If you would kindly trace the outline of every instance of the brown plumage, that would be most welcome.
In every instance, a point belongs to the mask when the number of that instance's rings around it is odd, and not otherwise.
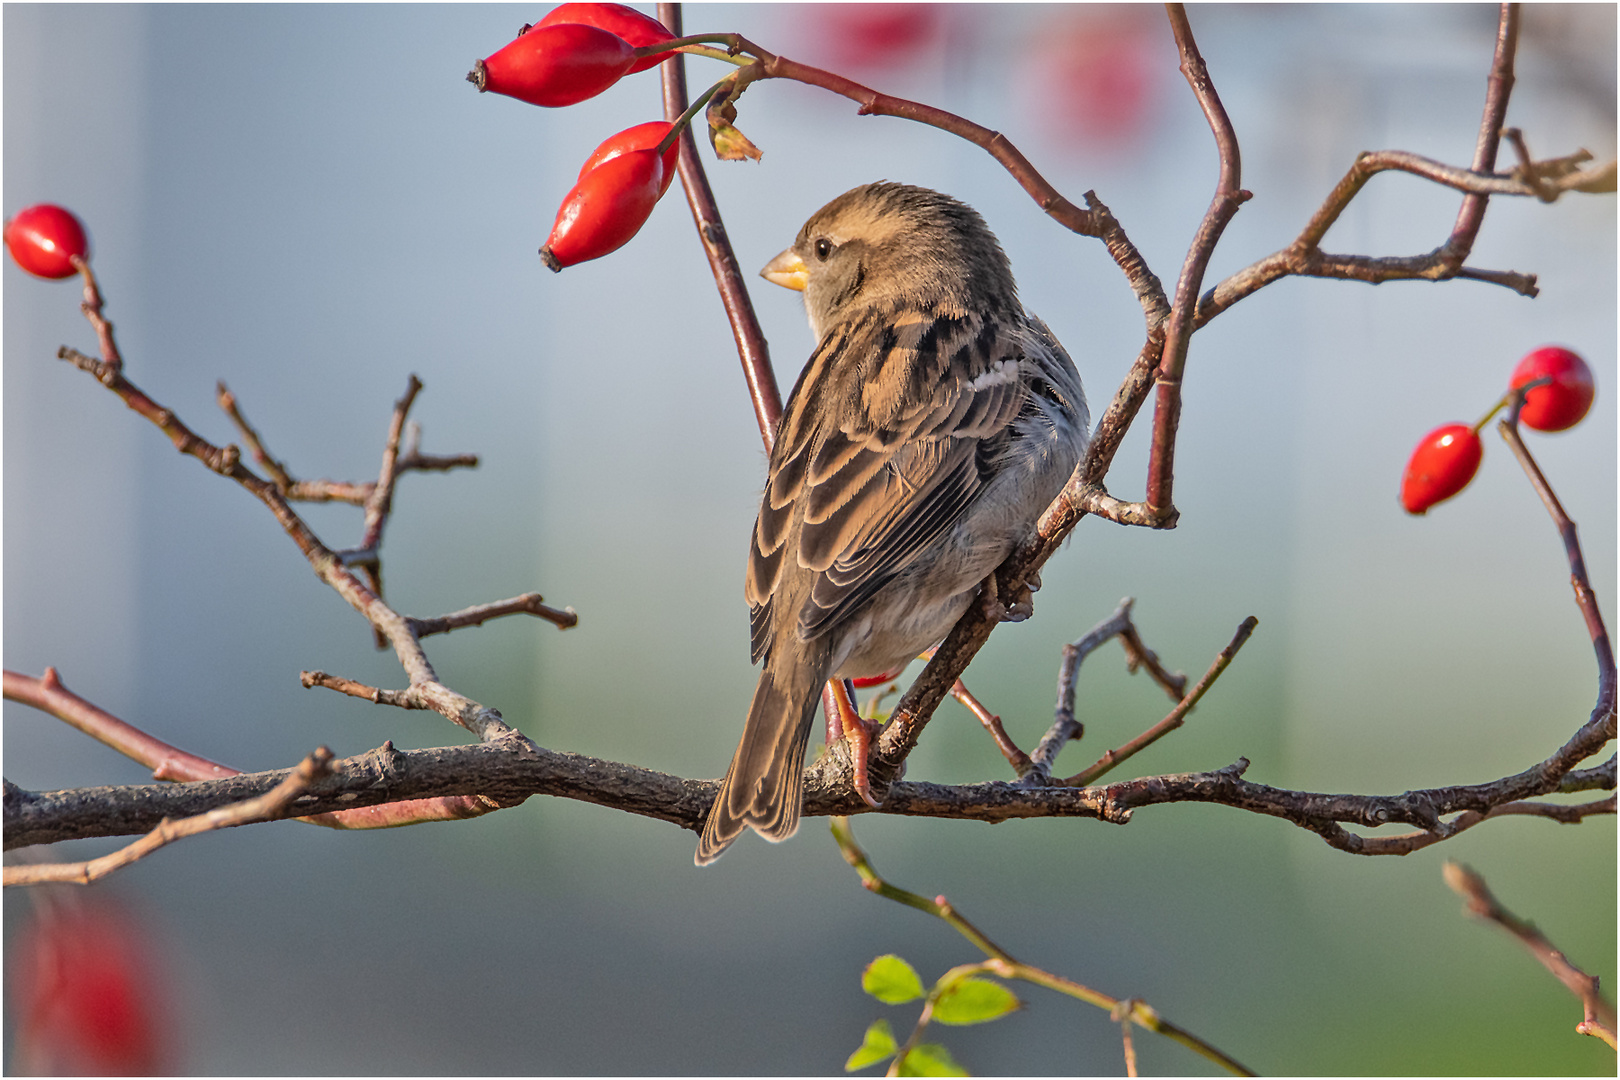
[[[1088,413],[1078,372],[1043,322],[1023,311],[1006,256],[978,213],[953,198],[918,187],[879,182],[854,189],[821,208],[802,228],[793,246],[765,267],[764,277],[802,290],[811,328],[819,341],[785,406],[752,539],[744,589],[751,610],[752,658],[764,663],[738,749],[699,840],[696,863],[711,863],[748,826],[774,842],[794,834],[800,817],[804,755],[823,682],[896,669],[945,636],[989,574],[1024,537],[1073,471],[1088,441]]]

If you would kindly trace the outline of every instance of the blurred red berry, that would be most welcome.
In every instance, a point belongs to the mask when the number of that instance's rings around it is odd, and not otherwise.
[[[71,256],[88,257],[88,242],[82,225],[72,213],[61,207],[51,204],[37,204],[19,212],[4,225],[4,242],[16,263],[28,273],[44,278],[60,279],[72,276],[77,272],[71,262]]]
[[[1138,143],[1149,128],[1160,28],[1147,24],[1140,11],[1127,7],[1084,8],[1081,14],[1050,7],[1054,15],[1041,27],[1039,40],[1033,45],[1024,89],[1034,108],[1059,137],[1094,152],[1100,148],[1123,148]]]
[[[535,24],[537,28],[561,24],[580,24],[593,26],[612,33],[626,41],[633,49],[674,40],[674,35],[659,21],[635,9],[622,4],[577,2],[560,4]],[[627,73],[633,73],[648,69],[674,56],[674,51],[636,60]]]
[[[889,69],[905,64],[920,54],[938,38],[942,22],[940,5],[926,3],[818,4],[808,10],[817,21],[816,36],[829,64],[838,68],[858,70]]]
[[[1563,431],[1577,424],[1588,412],[1595,396],[1595,386],[1591,370],[1579,355],[1562,347],[1549,346],[1534,350],[1522,359],[1512,374],[1509,387],[1516,389],[1536,379],[1551,377],[1552,383],[1527,391],[1519,417],[1522,423],[1536,430],[1551,432]]]
[[[559,108],[599,95],[629,71],[634,58],[632,48],[623,38],[599,28],[578,23],[531,28],[486,59],[478,61],[467,77],[481,91],[495,92],[540,106]]]
[[[42,908],[18,933],[12,944],[12,998],[17,1020],[17,1059],[26,1071],[62,1075],[150,1075],[173,1071],[166,1057],[164,1016],[141,929],[133,919],[102,903],[86,902]]]
[[[553,271],[609,254],[629,241],[648,219],[662,192],[664,170],[661,156],[651,149],[631,150],[611,158],[584,174],[564,199],[551,232],[540,253],[543,261]]]
[[[1459,493],[1474,477],[1482,460],[1483,446],[1477,433],[1470,425],[1455,423],[1436,428],[1423,438],[1411,455],[1402,483],[1401,502],[1409,514],[1420,515],[1436,504]]]

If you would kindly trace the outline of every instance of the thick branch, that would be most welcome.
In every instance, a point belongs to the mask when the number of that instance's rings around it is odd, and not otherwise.
[[[1147,777],[1094,788],[1032,787],[998,781],[963,786],[897,781],[879,811],[874,811],[853,792],[847,775],[816,767],[806,774],[805,817],[875,813],[997,822],[1034,817],[1085,817],[1123,824],[1141,807],[1176,802],[1211,802],[1276,817],[1320,833],[1325,823],[1343,822],[1368,828],[1402,822],[1441,832],[1455,831],[1440,815],[1479,810],[1556,791],[1562,773],[1545,765],[1487,784],[1409,792],[1396,796],[1335,795],[1277,789],[1242,779],[1247,760],[1214,772]],[[514,732],[504,739],[479,744],[400,752],[389,743],[370,753],[334,762],[334,776],[313,786],[282,815],[300,816],[398,801],[454,795],[476,797],[507,807],[539,794],[578,799],[700,831],[718,785],[714,780],[689,780],[631,765],[545,749]],[[150,832],[164,817],[190,816],[262,794],[286,777],[283,770],[185,784],[90,788],[30,793],[8,783],[5,789],[4,833],[6,849],[78,838]],[[1361,854],[1385,854],[1371,840],[1345,832],[1350,841],[1334,845]],[[1612,790],[1616,778],[1611,760],[1603,786]],[[1602,732],[1586,735],[1601,748]]]
[[[285,808],[315,781],[328,774],[332,753],[323,746],[308,757],[271,790],[260,796],[181,820],[166,819],[140,840],[105,856],[84,862],[61,864],[22,864],[4,866],[3,881],[5,886],[40,884],[50,882],[88,884],[138,860],[158,849],[177,840],[222,828],[268,820],[281,816]]]

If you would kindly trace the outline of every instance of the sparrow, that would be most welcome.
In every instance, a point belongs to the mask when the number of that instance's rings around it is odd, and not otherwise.
[[[985,579],[1024,538],[1076,468],[1089,440],[1089,415],[1079,374],[1048,326],[1023,308],[1003,249],[978,212],[949,196],[916,186],[881,181],[855,188],[828,203],[803,225],[794,243],[760,271],[766,279],[801,292],[816,345],[786,403],[772,451],[746,568],[745,593],[751,612],[751,660],[764,663],[738,747],[700,836],[694,862],[708,865],[748,827],[774,842],[794,835],[801,813],[804,757],[823,683],[895,670],[944,637],[973,601]]]

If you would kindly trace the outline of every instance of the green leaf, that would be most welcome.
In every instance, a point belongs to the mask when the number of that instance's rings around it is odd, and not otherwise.
[[[933,1019],[941,1023],[952,1025],[967,1025],[991,1021],[1021,1008],[1022,1004],[1016,996],[1005,987],[988,979],[969,977],[957,981],[940,996],[934,1007]]]
[[[877,958],[868,965],[862,974],[862,989],[885,1004],[899,1004],[922,998],[925,992],[920,979],[915,970],[904,960],[893,954],[888,954]]]
[[[922,1044],[913,1048],[900,1064],[898,1074],[902,1076],[933,1076],[958,1077],[970,1075],[954,1058],[945,1046],[938,1044]]]
[[[852,1072],[892,1057],[899,1049],[888,1020],[880,1019],[873,1022],[866,1030],[862,1045],[849,1057],[844,1067],[846,1072]]]

